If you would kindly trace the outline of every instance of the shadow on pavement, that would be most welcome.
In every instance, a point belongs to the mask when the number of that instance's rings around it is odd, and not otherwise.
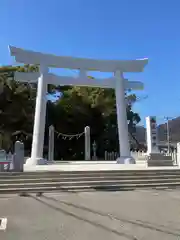
[[[71,212],[63,209],[64,208],[54,206],[51,204],[46,202],[39,198],[32,196],[30,196],[34,199],[39,202],[56,211],[62,212],[61,213],[74,218],[81,221],[88,223],[93,226],[97,228],[100,228],[108,232],[110,232],[122,237],[124,237],[130,240],[136,240],[138,239],[134,236],[126,233],[120,232],[116,230],[109,228],[99,223],[91,221],[92,220],[89,220],[77,215],[77,214]]]
[[[120,218],[116,216],[112,215],[111,214],[98,211],[91,209],[87,207],[78,205],[68,202],[62,200],[58,200],[52,197],[47,196],[43,196],[43,198],[64,204],[68,206],[71,206],[75,208],[79,209],[96,214],[104,217],[108,217],[112,219],[113,219],[126,223],[136,225],[136,226],[148,229],[155,231],[156,231],[167,234],[179,237],[180,235],[180,229],[171,228],[171,229],[164,225],[159,225],[153,226],[154,224],[147,222],[149,221],[136,220],[136,221]]]

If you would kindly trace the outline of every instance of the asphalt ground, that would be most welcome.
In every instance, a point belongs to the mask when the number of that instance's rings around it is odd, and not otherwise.
[[[0,230],[0,240],[57,240],[61,239],[72,240],[109,240],[124,239],[132,240],[136,239],[155,240],[174,240],[180,239],[180,190],[144,190],[113,192],[91,192],[57,193],[45,194],[40,197],[33,195],[26,197],[21,197],[17,195],[0,195],[0,218],[7,218],[7,225],[5,230]]]

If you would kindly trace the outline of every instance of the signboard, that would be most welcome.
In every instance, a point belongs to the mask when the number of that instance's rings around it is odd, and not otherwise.
[[[157,145],[157,128],[156,117],[150,117],[151,131],[152,145],[152,146],[154,149]]]
[[[157,144],[158,146],[157,131],[157,126],[156,117],[146,117],[146,123],[147,139],[147,150],[148,154],[152,153],[156,153],[160,151],[158,151],[158,147]]]

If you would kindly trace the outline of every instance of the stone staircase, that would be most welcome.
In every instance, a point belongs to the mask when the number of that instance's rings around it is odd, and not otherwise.
[[[151,153],[153,154],[145,155],[139,155],[137,159],[136,157],[136,164],[140,166],[159,167],[158,166],[160,167],[165,166],[163,167],[172,166],[177,165],[174,163],[174,159],[173,161],[172,156],[166,156],[159,153]]]
[[[147,159],[148,160],[147,156],[143,155],[139,155],[138,158],[135,159],[137,165],[142,166],[147,166],[147,161],[148,163]]]
[[[0,173],[0,194],[21,193],[35,193],[67,191],[81,191],[94,190],[98,191],[107,190],[130,190],[140,188],[172,188],[180,186],[180,169],[176,169],[138,170],[122,170],[100,171],[80,171],[62,172],[58,171],[54,172],[30,172],[12,173],[8,172]]]
[[[153,153],[149,155],[148,162],[148,166],[173,166],[173,161],[171,156],[165,156],[159,153]]]

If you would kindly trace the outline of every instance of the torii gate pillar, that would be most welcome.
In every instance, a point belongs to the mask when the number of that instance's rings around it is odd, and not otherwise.
[[[115,80],[116,84],[115,88],[116,100],[116,104],[117,120],[118,130],[119,142],[119,146],[120,156],[117,160],[118,163],[123,163],[121,164],[128,163],[135,163],[134,159],[131,157],[130,150],[128,132],[128,128],[127,117],[126,108],[125,95],[124,90],[125,92],[124,79],[122,74],[120,71],[116,71],[115,74]]]
[[[40,76],[38,79],[38,83],[36,101],[35,113],[34,122],[33,137],[32,142],[31,157],[26,160],[26,165],[41,165],[45,164],[46,160],[43,157],[44,136],[45,129],[46,111],[47,97],[46,99],[47,91],[47,84],[45,75],[48,73],[48,68],[47,68],[40,66]]]

